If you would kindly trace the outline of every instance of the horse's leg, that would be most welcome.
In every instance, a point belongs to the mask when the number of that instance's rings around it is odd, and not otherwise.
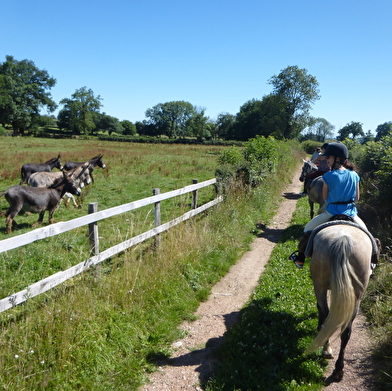
[[[353,319],[348,326],[344,331],[341,336],[341,345],[340,349],[339,356],[335,364],[335,368],[331,376],[333,380],[333,381],[338,382],[342,380],[343,379],[344,371],[343,372],[344,364],[344,359],[345,349],[350,338],[352,329],[352,325]]]
[[[6,229],[8,234],[12,233],[13,219],[8,215],[7,214],[6,221]]]
[[[33,228],[35,228],[39,226],[41,224],[42,224],[44,216],[45,211],[41,212],[40,211],[39,216],[37,222],[32,225]]]
[[[318,325],[317,329],[319,332],[323,324],[329,313],[329,310],[327,302],[326,291],[324,295],[323,293],[323,298],[319,300],[317,304],[318,312]],[[323,346],[322,353],[322,357],[326,359],[332,359],[333,357],[332,348],[331,348],[329,340],[327,340]]]

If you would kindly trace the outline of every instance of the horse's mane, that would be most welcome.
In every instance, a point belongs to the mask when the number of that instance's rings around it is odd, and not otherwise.
[[[45,164],[49,164],[54,162],[58,160],[60,158],[56,157],[54,158],[52,158],[45,162]]]
[[[94,157],[89,160],[90,165],[91,164],[94,164],[99,161],[102,157],[104,155],[98,155]]]

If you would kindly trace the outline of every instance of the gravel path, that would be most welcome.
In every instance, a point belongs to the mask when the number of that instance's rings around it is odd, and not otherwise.
[[[174,352],[170,358],[159,363],[158,371],[154,372],[149,378],[149,383],[142,387],[141,391],[165,391],[196,390],[201,391],[200,380],[208,378],[213,371],[216,361],[210,353],[222,342],[225,332],[237,321],[240,309],[245,305],[255,288],[274,247],[282,234],[289,224],[302,188],[302,184],[298,179],[300,173],[296,172],[292,182],[286,189],[282,195],[283,201],[271,225],[266,228],[263,236],[255,239],[250,250],[232,267],[227,275],[218,283],[214,287],[211,294],[206,302],[201,303],[196,313],[197,320],[193,322],[185,322],[180,327],[187,331],[187,337],[173,344]],[[345,377],[342,382],[329,385],[325,391],[368,391],[373,390],[372,384],[370,342],[367,331],[364,316],[359,316],[355,322],[353,332],[346,351],[346,358]],[[338,353],[339,343],[335,341],[334,353]],[[327,375],[331,374],[332,368],[327,368]]]

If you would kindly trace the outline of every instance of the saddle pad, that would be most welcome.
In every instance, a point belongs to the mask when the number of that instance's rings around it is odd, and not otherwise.
[[[373,236],[369,231],[364,229],[356,223],[344,220],[336,220],[332,221],[329,221],[325,223],[321,224],[313,230],[309,238],[305,253],[305,257],[310,258],[311,258],[313,251],[313,240],[316,234],[323,229],[330,226],[337,225],[350,225],[362,230],[364,232],[368,235],[371,240],[373,249],[373,254],[377,254],[378,252],[378,247],[375,240]]]

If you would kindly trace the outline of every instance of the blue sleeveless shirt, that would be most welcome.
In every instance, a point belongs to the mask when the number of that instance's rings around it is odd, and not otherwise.
[[[358,212],[354,202],[356,195],[356,188],[357,184],[360,180],[359,175],[354,171],[348,169],[344,170],[333,170],[324,174],[323,179],[328,186],[328,197],[326,201],[328,203],[326,210],[333,215],[343,214],[354,217]],[[350,201],[352,202],[341,204],[333,204],[337,202],[347,202]]]

